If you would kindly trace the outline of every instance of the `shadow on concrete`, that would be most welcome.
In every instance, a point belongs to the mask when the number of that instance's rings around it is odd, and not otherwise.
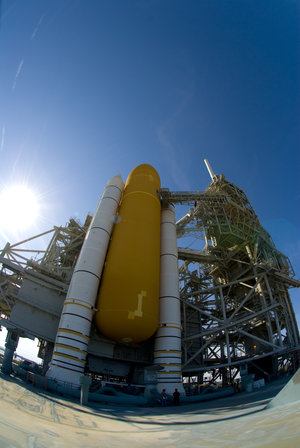
[[[110,420],[118,419],[120,421],[135,424],[167,426],[194,425],[228,421],[237,419],[241,417],[257,414],[266,409],[267,405],[274,396],[283,388],[290,378],[288,377],[270,383],[260,390],[250,393],[240,393],[229,397],[217,399],[213,401],[204,402],[189,404],[185,404],[181,406],[155,407],[139,407],[119,405],[99,405],[99,403],[88,403],[88,406],[82,407],[75,399],[57,396],[50,392],[46,391],[42,391],[21,379],[17,377],[0,374],[0,378],[14,383],[20,387],[51,402],[62,406],[83,414],[96,417],[98,416]],[[210,416],[214,416],[214,418],[207,418]]]

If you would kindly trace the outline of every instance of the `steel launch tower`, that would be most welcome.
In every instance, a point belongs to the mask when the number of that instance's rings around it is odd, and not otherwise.
[[[182,304],[183,348],[183,374],[188,377],[197,376],[197,381],[202,383],[204,374],[210,369],[214,379],[222,378],[223,384],[234,378],[239,370],[241,374],[253,373],[263,377],[274,374],[288,362],[299,366],[299,331],[288,291],[289,287],[300,287],[300,282],[294,279],[294,273],[288,257],[277,250],[269,235],[261,225],[251,204],[242,190],[227,180],[224,175],[215,175],[205,159],[212,181],[204,192],[170,192],[164,189],[161,193],[162,198],[175,204],[188,204],[192,206],[186,215],[177,222],[177,233],[179,244],[187,235],[202,239],[206,243],[201,251],[179,248],[178,253],[181,263],[179,268],[180,294]]]
[[[55,227],[49,231],[13,245],[7,244],[0,255],[0,299],[1,325],[8,328],[4,367],[10,365],[19,337],[37,337],[40,341],[40,356],[44,359],[44,373],[55,353],[62,352],[66,363],[71,360],[75,352],[81,352],[80,371],[105,379],[133,382],[137,384],[157,384],[164,388],[168,381],[178,385],[181,381],[202,384],[205,378],[226,384],[238,375],[254,374],[260,378],[274,376],[286,366],[299,367],[300,342],[298,329],[288,288],[300,286],[300,281],[296,280],[288,257],[277,250],[270,236],[262,226],[244,192],[221,175],[215,175],[206,160],[211,182],[205,191],[187,192],[172,192],[164,188],[158,190],[158,196],[151,198],[146,187],[145,194],[157,213],[161,206],[161,278],[169,279],[160,288],[160,315],[145,337],[139,338],[140,330],[136,329],[134,335],[111,338],[105,324],[111,308],[107,296],[98,328],[91,316],[100,305],[76,296],[75,272],[89,271],[89,276],[97,276],[92,267],[84,268],[89,262],[80,255],[91,229],[100,229],[110,235],[110,231],[89,215],[82,226],[72,218],[65,227]],[[68,327],[62,317],[64,313],[75,315],[80,308],[87,310],[91,326],[84,330]],[[136,324],[142,312],[142,303],[148,299],[147,292],[142,289],[137,292],[138,301],[123,315]],[[142,257],[132,269],[143,271],[138,276],[150,273],[154,262],[142,264]],[[33,243],[51,234],[51,239],[46,250],[33,249]],[[181,205],[190,207],[189,211],[175,224],[174,206],[180,210]],[[129,198],[121,215],[126,223],[132,214]],[[136,236],[143,238],[136,227],[129,235],[130,245],[135,244]],[[157,249],[146,243],[148,253],[157,258]],[[141,205],[144,199],[127,189],[133,199]],[[118,318],[114,322],[116,335],[120,326]],[[158,233],[156,219],[154,226],[148,232]],[[125,278],[122,283],[113,287],[127,288]],[[124,311],[117,301],[118,316]],[[145,220],[149,221],[147,205],[144,212]],[[73,345],[73,355],[68,350],[69,344]]]

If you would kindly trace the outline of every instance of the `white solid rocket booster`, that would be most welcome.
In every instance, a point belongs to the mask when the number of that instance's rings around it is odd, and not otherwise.
[[[178,276],[178,257],[176,231],[175,216],[175,210],[173,205],[169,205],[161,210],[161,248],[160,271],[160,309],[159,326],[155,338],[154,363],[163,367],[163,370],[158,371],[158,381],[157,388],[160,393],[165,388],[167,393],[173,393],[176,387],[180,393],[185,394],[182,383],[181,370],[181,325],[180,306]]]
[[[91,325],[101,275],[113,226],[115,215],[120,202],[124,186],[121,176],[119,175],[114,177],[107,183],[85,238],[78,260],[76,264],[65,301],[58,329],[50,367],[46,375],[48,377],[80,385],[80,379],[84,372]]]

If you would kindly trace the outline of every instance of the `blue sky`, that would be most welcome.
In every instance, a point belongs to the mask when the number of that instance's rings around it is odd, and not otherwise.
[[[256,211],[261,222],[271,234],[278,249],[290,257],[296,276],[300,278],[299,168],[300,42],[300,8],[298,0],[234,0],[106,0],[2,0],[0,33],[0,189],[22,182],[37,192],[41,204],[39,220],[24,233],[1,228],[0,215],[0,248],[7,240],[14,242],[57,225],[64,225],[72,215],[83,221],[87,213],[94,211],[107,180],[119,172],[125,181],[130,171],[139,163],[150,163],[158,170],[163,186],[175,190],[204,190],[211,181],[202,159],[207,157],[216,173],[221,173],[244,190]],[[300,320],[300,293],[294,289],[291,293],[299,324]]]

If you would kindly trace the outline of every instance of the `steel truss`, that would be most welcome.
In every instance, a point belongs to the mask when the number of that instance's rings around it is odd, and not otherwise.
[[[201,382],[206,372],[211,372],[213,381],[220,376],[224,384],[234,378],[241,368],[248,373],[254,373],[258,376],[266,378],[278,372],[278,365],[299,363],[299,332],[288,290],[290,286],[299,287],[300,282],[294,279],[294,273],[288,258],[277,250],[269,235],[261,225],[251,205],[243,191],[220,175],[214,177],[213,181],[204,192],[171,192],[167,189],[161,190],[161,199],[167,203],[192,205],[187,214],[177,222],[177,234],[179,240],[192,236],[205,242],[202,251],[178,248],[180,293],[182,305],[182,327],[183,375]]]
[[[67,285],[69,284],[75,264],[92,216],[88,215],[83,226],[72,218],[69,221],[65,226],[58,227],[54,226],[52,229],[12,245],[7,243],[0,256],[0,263],[2,266],[0,270],[0,314],[5,318],[9,318],[12,309],[17,298],[18,291],[22,284],[24,276],[38,276],[41,282],[45,281],[49,278]],[[41,246],[45,246],[45,239],[51,237],[46,249],[36,249],[34,245]]]
[[[275,374],[279,369],[297,365],[300,345],[298,328],[288,290],[292,287],[300,287],[300,282],[294,279],[294,273],[288,258],[277,250],[269,235],[261,225],[244,192],[222,176],[214,176],[212,183],[204,192],[171,192],[167,189],[160,190],[161,201],[167,203],[189,205],[190,209],[177,223],[178,241],[185,243],[187,237],[192,237],[204,244],[203,250],[178,247],[180,292],[182,315],[182,352],[183,376],[201,383],[208,372],[214,381],[219,378],[225,383],[236,376],[242,369],[263,376]],[[13,245],[7,244],[0,255],[0,311],[2,318],[8,319],[25,276],[35,275],[43,283],[49,279],[67,287],[91,219],[89,215],[82,226],[72,218],[65,227],[58,227]],[[35,244],[39,246],[45,246],[45,250],[32,248]],[[46,248],[45,238],[51,238]],[[40,341],[43,348],[45,341]]]

